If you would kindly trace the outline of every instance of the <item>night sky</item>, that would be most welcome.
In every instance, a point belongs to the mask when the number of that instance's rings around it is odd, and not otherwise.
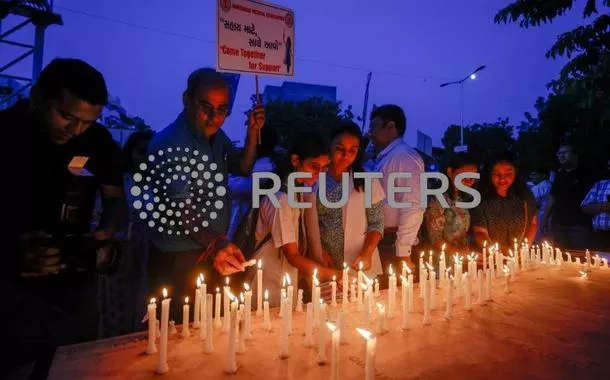
[[[408,119],[407,141],[415,145],[417,128],[432,136],[434,144],[438,146],[446,126],[460,121],[458,86],[439,88],[441,82],[459,79],[480,65],[488,65],[477,80],[467,82],[464,89],[464,123],[493,122],[499,117],[509,117],[514,124],[522,120],[524,111],[533,112],[535,98],[546,93],[545,84],[556,77],[564,62],[548,60],[543,56],[558,35],[582,23],[579,9],[549,25],[533,29],[520,29],[517,24],[497,25],[493,23],[494,14],[509,0],[478,0],[460,1],[438,0],[416,1],[392,0],[363,1],[337,0],[278,0],[277,3],[295,10],[296,38],[296,77],[287,80],[336,86],[344,107],[351,103],[356,114],[361,114],[367,71],[373,71],[369,104],[397,103],[405,109]],[[46,33],[45,63],[56,57],[76,57],[86,60],[104,73],[111,93],[120,98],[124,107],[131,113],[141,116],[157,131],[173,121],[181,107],[181,97],[189,72],[196,68],[215,65],[215,28],[216,0],[103,0],[55,0],[55,11],[63,15],[65,26],[51,26]],[[249,97],[254,91],[253,76],[242,76],[233,115],[223,127],[232,139],[242,139],[245,133],[243,111],[250,106]],[[15,75],[29,75],[29,65],[21,65],[9,72]],[[261,91],[265,84],[280,84],[285,79],[261,78]],[[4,63],[11,51],[3,46],[0,57]],[[9,17],[1,26],[5,30],[17,20]],[[30,42],[28,33],[21,33],[15,40]]]

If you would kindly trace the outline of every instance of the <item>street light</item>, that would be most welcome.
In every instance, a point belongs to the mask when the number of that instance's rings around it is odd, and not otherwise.
[[[477,73],[485,69],[486,68],[485,64],[477,68],[472,72],[460,80],[456,81],[441,83],[440,88],[452,85],[460,85],[460,115],[461,121],[460,136],[460,145],[463,146],[464,144],[464,132],[463,109],[463,83],[469,79],[474,81],[477,77]]]

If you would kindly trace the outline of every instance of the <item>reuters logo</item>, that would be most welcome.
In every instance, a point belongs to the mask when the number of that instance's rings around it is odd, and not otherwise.
[[[138,171],[133,176],[134,185],[130,189],[133,208],[139,211],[139,218],[147,222],[148,227],[162,233],[175,236],[188,235],[201,229],[209,227],[218,217],[218,213],[225,205],[223,199],[227,192],[224,175],[218,171],[218,166],[206,155],[188,148],[170,147],[148,156],[147,162],[141,163]]]

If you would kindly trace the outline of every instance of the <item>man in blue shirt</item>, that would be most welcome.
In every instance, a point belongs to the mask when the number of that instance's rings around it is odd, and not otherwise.
[[[230,92],[227,83],[221,74],[212,69],[198,69],[189,76],[186,90],[183,94],[184,109],[174,122],[157,134],[149,146],[150,159],[158,155],[156,163],[174,154],[181,160],[193,164],[193,171],[198,167],[200,176],[190,172],[188,183],[182,175],[182,182],[177,180],[171,181],[159,173],[152,173],[151,178],[168,183],[164,192],[171,204],[192,206],[190,215],[188,206],[184,212],[190,216],[196,213],[199,218],[192,218],[182,215],[178,222],[183,227],[174,229],[174,233],[165,229],[156,229],[152,237],[152,250],[149,262],[149,284],[151,293],[161,286],[172,286],[174,295],[179,297],[188,294],[181,291],[193,290],[198,272],[195,264],[204,262],[203,270],[208,287],[218,280],[218,274],[224,276],[244,271],[243,264],[245,260],[241,251],[226,238],[231,214],[227,181],[230,173],[244,176],[249,174],[256,159],[257,137],[265,122],[265,112],[262,105],[257,105],[248,116],[246,143],[242,153],[234,148],[230,140],[221,128],[228,113]],[[209,173],[202,171],[204,167],[213,172]],[[209,270],[212,266],[216,271]]]

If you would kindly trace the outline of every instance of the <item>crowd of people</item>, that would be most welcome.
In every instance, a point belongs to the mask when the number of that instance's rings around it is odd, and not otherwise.
[[[478,251],[486,243],[497,243],[507,252],[514,240],[551,241],[566,249],[610,249],[610,160],[605,176],[598,181],[579,161],[576,147],[567,143],[559,147],[557,157],[561,168],[550,176],[541,169],[526,171],[510,153],[496,154],[483,164],[467,153],[453,154],[443,169],[451,183],[442,200],[432,196],[423,208],[419,178],[425,170],[421,155],[403,140],[407,126],[405,112],[397,105],[382,105],[373,111],[366,136],[357,124],[347,120],[329,134],[329,140],[314,132],[302,132],[286,151],[278,146],[278,135],[266,125],[265,105],[257,104],[247,116],[245,147],[238,151],[221,128],[228,113],[230,91],[222,75],[212,69],[198,69],[189,76],[182,98],[184,107],[174,122],[159,132],[141,131],[132,134],[122,151],[105,128],[96,122],[109,99],[103,75],[84,61],[73,59],[54,59],[43,71],[31,90],[31,97],[0,113],[0,121],[12,145],[3,170],[11,180],[8,192],[1,284],[5,305],[15,313],[1,313],[2,332],[1,349],[11,355],[14,366],[36,360],[32,378],[44,378],[55,349],[60,345],[133,332],[145,328],[141,322],[147,297],[166,286],[177,299],[194,293],[196,279],[202,272],[210,290],[224,283],[224,276],[232,276],[234,287],[252,281],[256,267],[245,268],[245,260],[263,259],[265,272],[263,287],[278,295],[283,273],[300,282],[311,281],[314,271],[321,283],[340,278],[344,265],[362,270],[382,283],[391,264],[396,270],[404,260],[418,273],[411,259],[422,251],[445,249],[449,253]],[[134,185],[134,174],[149,155],[175,146],[208,156],[228,191],[220,196],[225,205],[210,226],[177,236],[151,228],[140,217],[129,189]],[[258,208],[252,208],[252,172],[273,171],[283,180],[275,195],[279,205],[266,195]],[[460,207],[473,196],[453,184],[462,173],[481,173],[480,180],[464,179],[461,185],[477,189],[483,198],[475,209]],[[309,173],[308,179],[298,175],[295,186],[314,190],[297,194],[298,202],[311,202],[312,208],[291,208],[287,184],[293,173]],[[411,208],[393,208],[388,203],[390,173],[411,173],[412,178],[398,178],[392,186],[412,188],[395,194],[395,202],[410,202]],[[371,207],[365,206],[365,180],[354,175],[366,169],[383,175],[370,183]],[[185,201],[189,189],[176,182],[165,188],[170,201]],[[204,199],[188,199],[197,208],[205,208]],[[331,202],[345,201],[342,207],[332,208],[319,199]],[[99,199],[99,217],[94,217],[96,195]],[[153,183],[160,176],[150,171]]]

